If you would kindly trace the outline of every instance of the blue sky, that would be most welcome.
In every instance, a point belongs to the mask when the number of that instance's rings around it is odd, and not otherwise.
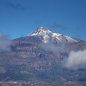
[[[42,26],[46,27],[51,28],[52,31],[57,32],[70,36],[83,39],[86,40],[86,0],[0,0],[0,32],[1,32],[11,37],[11,38],[15,38],[27,35],[27,34],[32,32],[38,27]]]

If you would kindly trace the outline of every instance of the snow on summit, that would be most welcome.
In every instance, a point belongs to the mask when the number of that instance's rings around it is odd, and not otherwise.
[[[54,40],[64,42],[62,41],[72,42],[76,42],[78,41],[68,36],[63,35],[59,33],[55,33],[46,28],[42,27],[39,28],[29,36],[39,36],[43,37],[43,42],[46,43],[47,43]]]

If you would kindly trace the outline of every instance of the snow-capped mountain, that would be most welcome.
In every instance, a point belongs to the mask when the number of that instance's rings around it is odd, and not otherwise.
[[[72,52],[73,50],[76,51],[86,49],[86,42],[84,41],[78,40],[73,38],[59,33],[55,33],[51,31],[50,30],[43,27],[39,27],[38,29],[37,27],[37,30],[28,35],[27,36],[18,38],[13,40],[12,43],[12,49],[15,51],[19,51],[17,52],[22,53],[20,55],[25,58],[29,56],[30,56],[34,57],[33,56],[42,52],[42,53],[46,53],[43,51],[51,52],[49,51],[53,52],[57,52],[58,54],[57,58],[58,57],[62,57],[60,55],[60,53],[65,53],[69,54],[71,50]],[[36,52],[38,51],[39,53],[34,54],[34,50]]]
[[[0,74],[2,74],[2,77],[1,75],[0,80],[4,80],[7,81],[11,80],[16,81],[30,81],[37,84],[41,83],[42,84],[43,82],[43,85],[39,85],[42,86],[79,86],[83,84],[85,84],[86,86],[86,67],[85,69],[81,69],[73,70],[65,68],[63,64],[64,64],[65,59],[67,59],[71,51],[77,51],[86,49],[86,42],[84,41],[78,40],[71,37],[67,36],[57,33],[55,33],[43,27],[41,27],[37,29],[37,30],[30,34],[24,37],[17,38],[12,40],[11,47],[11,51],[9,52],[1,52],[0,55]],[[44,83],[48,83],[47,85]],[[30,84],[29,86],[31,86]],[[33,86],[35,86],[34,84]]]
[[[43,42],[46,43],[50,42],[51,41],[58,40],[56,41],[61,41],[74,42],[78,42],[78,41],[68,36],[63,35],[59,33],[55,33],[43,27],[39,27],[37,30],[37,31],[34,32],[30,35],[28,36],[36,36],[43,37]]]

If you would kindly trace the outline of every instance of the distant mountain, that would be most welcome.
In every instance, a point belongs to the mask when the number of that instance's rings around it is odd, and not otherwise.
[[[1,52],[0,55],[0,80],[3,81],[30,81],[34,83],[32,84],[37,83],[37,85],[40,81],[40,85],[38,86],[81,86],[86,85],[86,68],[82,68],[76,69],[75,70],[69,69],[65,67],[64,66],[65,59],[67,59],[69,55],[70,52],[73,51],[85,50],[86,48],[86,41],[81,40],[72,38],[73,37],[66,36],[58,33],[54,33],[51,31],[43,27],[41,27],[32,33],[24,37],[22,37],[12,40],[11,47],[11,51],[7,52]],[[32,86],[37,86],[35,85],[34,85]],[[46,85],[43,85],[44,84]]]
[[[37,29],[38,30],[34,32],[30,35],[28,36],[35,36],[42,37],[44,39],[42,41],[45,43],[56,41],[61,41],[64,42],[62,41],[67,42],[78,42],[78,41],[70,37],[66,36],[63,35],[58,33],[54,33],[49,30],[42,27],[41,27]]]

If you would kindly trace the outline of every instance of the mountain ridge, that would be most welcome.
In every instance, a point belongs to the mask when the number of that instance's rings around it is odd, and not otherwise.
[[[59,33],[55,33],[51,31],[50,30],[43,27],[39,27],[36,31],[29,35],[30,36],[42,36],[46,42],[46,39],[47,41],[49,37],[54,38],[55,38],[60,41],[62,40],[62,37],[64,37],[66,41],[71,42],[78,42],[78,41],[68,36],[63,35]]]

